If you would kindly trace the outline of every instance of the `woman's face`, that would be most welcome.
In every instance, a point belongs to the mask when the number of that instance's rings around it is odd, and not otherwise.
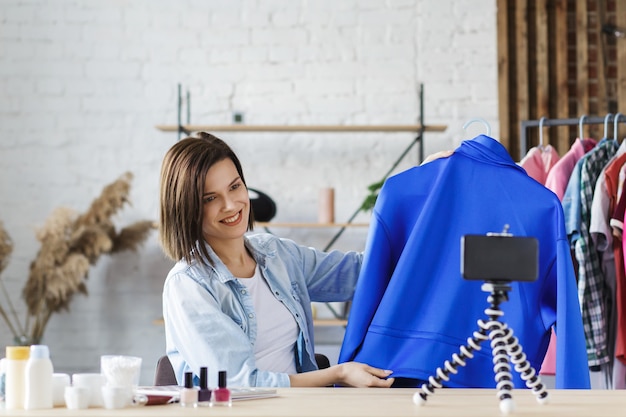
[[[204,192],[202,197],[203,205],[203,237],[210,245],[212,241],[241,238],[247,230],[250,206],[249,194],[232,160],[227,158],[216,163],[208,170],[204,184]]]

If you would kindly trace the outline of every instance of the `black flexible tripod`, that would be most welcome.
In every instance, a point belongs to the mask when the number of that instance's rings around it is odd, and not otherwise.
[[[489,307],[485,309],[485,313],[488,317],[489,321],[478,320],[478,330],[473,333],[473,337],[468,338],[466,345],[460,347],[460,354],[454,353],[451,361],[445,361],[443,366],[436,369],[435,376],[430,376],[427,384],[422,385],[421,390],[414,394],[413,401],[419,405],[425,405],[428,395],[434,394],[435,389],[444,387],[442,382],[449,381],[451,373],[456,375],[458,366],[465,366],[467,360],[473,358],[473,352],[481,349],[480,344],[490,338],[491,344],[497,393],[500,400],[500,408],[503,413],[508,414],[514,411],[515,406],[511,392],[513,387],[510,362],[514,363],[514,368],[525,382],[527,387],[531,389],[535,395],[538,402],[544,404],[548,402],[549,396],[537,373],[528,361],[517,338],[513,336],[513,330],[499,319],[505,314],[500,308],[501,303],[508,300],[508,292],[512,289],[508,283],[502,282],[487,281],[480,287],[483,291],[491,293],[488,297]]]

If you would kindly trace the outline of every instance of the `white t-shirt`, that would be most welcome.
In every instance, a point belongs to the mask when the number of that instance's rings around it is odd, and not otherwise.
[[[298,325],[289,310],[272,294],[268,285],[261,275],[258,265],[252,278],[237,278],[249,290],[257,317],[257,336],[254,350],[257,367],[261,370],[296,374],[295,357],[295,345],[298,334]]]

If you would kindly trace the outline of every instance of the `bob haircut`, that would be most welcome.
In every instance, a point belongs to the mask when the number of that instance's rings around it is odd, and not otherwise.
[[[233,162],[242,181],[247,188],[240,161],[231,148],[222,140],[206,132],[199,132],[196,137],[187,137],[177,142],[167,151],[162,164],[160,182],[160,219],[159,230],[160,242],[166,255],[174,261],[185,260],[188,264],[195,260],[205,265],[208,261],[212,266],[214,261],[209,255],[205,245],[202,231],[203,217],[203,201],[204,183],[208,170],[215,164],[225,159],[229,159]],[[254,220],[252,208],[250,204],[248,227],[249,231],[253,229]]]

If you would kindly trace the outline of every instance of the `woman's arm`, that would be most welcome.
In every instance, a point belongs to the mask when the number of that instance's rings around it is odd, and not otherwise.
[[[291,387],[322,387],[336,384],[337,385],[356,387],[377,387],[390,388],[394,381],[394,378],[388,378],[392,371],[379,369],[362,363],[354,362],[347,362],[341,364],[335,365],[325,369],[290,375],[289,375]]]

